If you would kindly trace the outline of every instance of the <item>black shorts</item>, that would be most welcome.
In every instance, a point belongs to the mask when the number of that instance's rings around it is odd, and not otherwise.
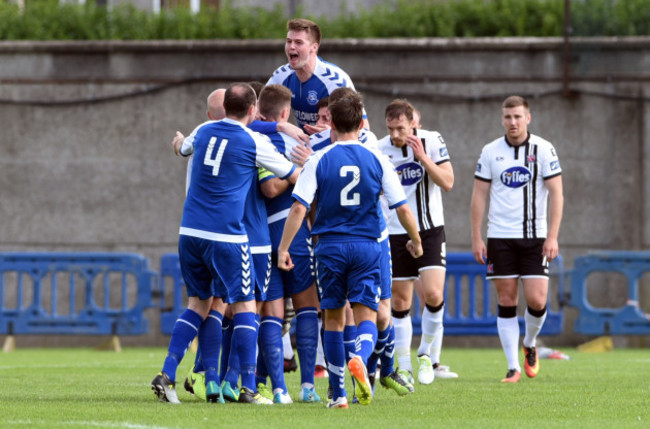
[[[401,280],[414,279],[418,277],[421,270],[428,268],[435,268],[446,269],[446,242],[444,226],[440,226],[424,231],[420,231],[420,235],[423,248],[423,255],[419,258],[413,258],[406,248],[406,244],[409,240],[408,234],[391,235],[389,236],[391,252],[393,277],[394,280]]]
[[[501,278],[536,277],[543,277],[548,278],[548,261],[542,254],[543,245],[545,240],[544,238],[532,239],[510,239],[488,238],[487,247],[487,279]]]

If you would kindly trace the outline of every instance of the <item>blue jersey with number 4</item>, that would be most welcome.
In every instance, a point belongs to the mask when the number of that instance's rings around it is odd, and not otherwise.
[[[383,228],[382,212],[378,209],[379,195],[383,192],[391,209],[406,203],[406,197],[396,172],[388,159],[357,141],[341,141],[313,154],[307,161],[294,189],[293,197],[308,208],[313,201],[317,201],[316,217],[312,229],[312,234],[322,236],[329,234],[343,235],[375,239],[380,238]]]
[[[209,121],[197,127],[187,139],[194,149],[194,153],[190,183],[183,211],[180,234],[198,237],[216,241],[237,242],[248,241],[243,221],[246,198],[251,188],[253,180],[257,179],[258,167],[263,167],[273,172],[279,177],[285,178],[291,175],[295,168],[292,163],[282,156],[266,137],[253,132],[237,121],[227,118],[220,121]]]

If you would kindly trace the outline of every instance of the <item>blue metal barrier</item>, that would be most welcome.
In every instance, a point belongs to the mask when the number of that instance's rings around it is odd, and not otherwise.
[[[160,279],[159,284],[160,288],[161,330],[163,334],[171,335],[176,320],[186,308],[186,296],[185,285],[180,268],[179,256],[175,253],[171,253],[162,255],[160,266]]]
[[[0,334],[41,334],[134,335],[147,333],[149,326],[143,311],[151,305],[152,282],[157,278],[157,274],[149,269],[148,260],[141,255],[120,253],[0,253]]]
[[[476,262],[472,253],[448,253],[447,257],[445,293],[445,311],[443,320],[445,335],[498,335],[497,327],[496,302],[496,291],[486,278],[486,267]],[[552,298],[549,286],[549,302],[546,319],[540,335],[559,335],[563,330],[563,313],[552,308],[551,302]],[[562,257],[558,256],[551,265],[551,279],[557,283],[558,296],[563,297],[564,268]],[[417,294],[414,294],[412,319],[414,335],[421,335],[421,316],[419,312],[420,304]],[[519,317],[520,332],[524,333],[525,328],[524,317]]]
[[[650,315],[644,314],[639,307],[639,280],[646,272],[650,272],[650,252],[611,251],[593,253],[575,258],[571,279],[570,305],[579,309],[579,315],[575,322],[575,331],[579,333],[597,335],[613,334],[618,335],[650,335]],[[626,278],[628,291],[627,304],[619,308],[595,308],[588,302],[586,282],[588,276],[595,272],[615,272],[623,274]]]
[[[493,288],[485,278],[486,267],[477,263],[471,253],[447,253],[447,273],[445,293],[446,309],[444,318],[445,334],[454,335],[497,335],[496,316],[491,309],[496,300]],[[165,334],[171,334],[175,321],[184,309],[186,300],[184,284],[180,270],[178,254],[164,254],[161,261],[161,330]],[[563,315],[561,311],[554,311],[549,304],[547,317],[541,335],[559,335],[563,329]],[[563,296],[563,263],[560,255],[551,266],[553,277],[557,279],[558,295]],[[421,335],[421,315],[415,310],[412,318],[414,335]],[[419,302],[416,294],[414,294],[412,309],[419,309]],[[519,320],[522,333],[524,329],[523,316]],[[164,298],[171,296],[171,300]]]

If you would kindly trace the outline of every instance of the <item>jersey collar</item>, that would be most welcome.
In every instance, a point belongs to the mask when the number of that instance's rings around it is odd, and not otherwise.
[[[504,139],[506,143],[509,147],[518,147],[527,145],[529,142],[530,136],[530,132],[527,132],[527,136],[525,140],[525,141],[518,145],[514,145],[509,142],[507,136],[508,135],[504,135]]]

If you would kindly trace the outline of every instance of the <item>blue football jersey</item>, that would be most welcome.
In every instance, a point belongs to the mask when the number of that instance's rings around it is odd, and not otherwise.
[[[379,209],[379,198],[382,191],[391,209],[406,203],[406,197],[396,172],[387,158],[357,141],[337,142],[314,154],[308,159],[294,188],[293,197],[307,207],[317,199],[317,209],[312,231],[313,235],[337,234],[377,239],[381,237],[384,227],[382,215]]]
[[[339,67],[323,60],[317,56],[314,72],[310,78],[305,82],[300,82],[294,70],[287,63],[275,70],[272,76],[268,80],[267,85],[272,84],[280,84],[290,89],[292,93],[292,100],[291,104],[298,126],[302,127],[306,124],[315,124],[318,119],[318,103],[321,98],[328,97],[336,88],[345,87],[355,89],[353,84],[348,74]],[[364,118],[366,118],[365,111]]]
[[[196,128],[186,140],[193,150],[191,178],[183,211],[180,234],[218,241],[235,242],[248,242],[247,231],[243,221],[247,200],[256,180],[259,166],[271,171],[279,177],[285,178],[291,175],[296,168],[287,159],[280,154],[267,138],[246,128],[240,122],[227,118],[220,121],[207,122]],[[255,203],[252,199],[248,204]]]

